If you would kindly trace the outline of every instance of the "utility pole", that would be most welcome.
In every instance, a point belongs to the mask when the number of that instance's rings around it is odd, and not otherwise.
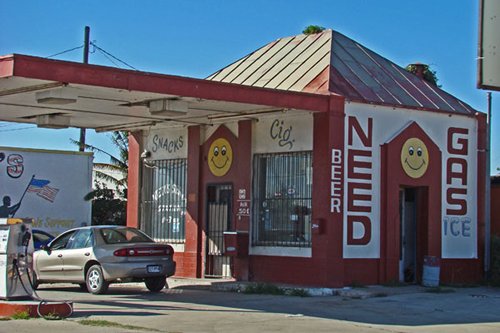
[[[86,26],[85,28],[84,37],[83,61],[84,64],[88,64],[89,53],[90,39],[90,27]],[[79,151],[83,152],[85,149],[85,145],[86,131],[85,127],[80,129]]]
[[[492,93],[487,91],[487,119],[486,152],[486,179],[485,208],[485,253],[484,270],[488,279],[491,265],[490,247],[491,235],[491,175],[490,177],[491,169],[491,133],[492,101]]]

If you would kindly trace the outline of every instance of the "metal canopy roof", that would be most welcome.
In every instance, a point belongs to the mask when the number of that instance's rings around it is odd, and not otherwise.
[[[279,39],[266,45],[208,77],[209,80],[292,91],[304,91],[322,94],[337,94],[343,96],[348,100],[364,103],[385,105],[398,107],[472,115],[476,112],[473,108],[443,90],[408,72],[404,69],[353,40],[335,31],[326,30],[321,33],[309,35],[303,34]]]
[[[42,127],[79,127],[92,128],[98,131],[128,129],[138,129],[156,125],[167,126],[208,125],[235,117],[250,118],[264,113],[279,112],[328,111],[329,99],[315,94],[280,91],[174,76],[134,71],[20,55],[0,56],[0,120],[5,121],[37,124]]]

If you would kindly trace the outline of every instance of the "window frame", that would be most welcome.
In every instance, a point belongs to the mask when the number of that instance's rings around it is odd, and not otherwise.
[[[300,151],[296,152],[287,152],[254,154],[252,168],[253,173],[252,182],[252,238],[251,243],[253,247],[303,248],[310,249],[312,245],[312,178],[313,174],[312,161],[312,151]]]

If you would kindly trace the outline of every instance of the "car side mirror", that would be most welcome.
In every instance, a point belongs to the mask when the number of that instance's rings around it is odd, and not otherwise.
[[[51,248],[47,245],[42,245],[40,248],[40,249],[46,251],[49,255],[51,252]]]

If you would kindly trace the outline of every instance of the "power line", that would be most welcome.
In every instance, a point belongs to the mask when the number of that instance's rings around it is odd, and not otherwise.
[[[98,46],[95,43],[91,42],[90,44],[96,48],[98,50],[104,54],[111,57],[117,61],[132,69],[137,70],[139,70],[132,66],[120,59],[111,54]],[[114,63],[113,60],[112,62]]]
[[[0,132],[7,132],[23,130],[31,129],[35,129],[38,127],[34,126],[29,126],[31,127],[21,127],[17,128],[9,129],[0,130]]]
[[[63,54],[79,49],[85,47],[82,45],[77,47],[76,47],[60,52],[46,57],[46,58],[50,58]]]

